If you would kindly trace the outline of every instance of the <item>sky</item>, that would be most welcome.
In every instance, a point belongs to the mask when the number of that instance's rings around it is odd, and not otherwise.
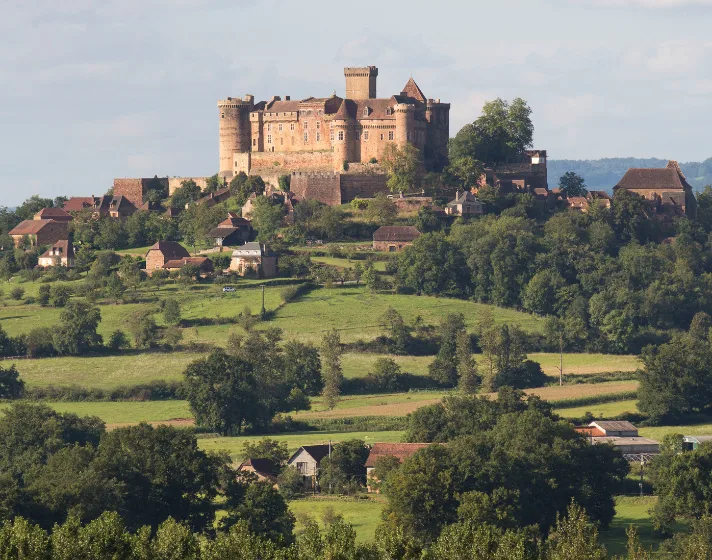
[[[111,185],[114,177],[207,176],[218,169],[217,99],[251,93],[259,100],[276,95],[298,97],[344,95],[343,66],[377,65],[379,98],[399,93],[411,74],[427,96],[451,103],[451,135],[479,115],[484,100],[523,97],[533,110],[536,149],[547,149],[551,159],[595,159],[603,157],[656,157],[696,162],[712,156],[707,136],[712,128],[712,0],[461,0],[390,2],[363,0],[353,3],[330,0],[0,0],[0,206],[15,206],[34,193],[46,196],[103,194]]]

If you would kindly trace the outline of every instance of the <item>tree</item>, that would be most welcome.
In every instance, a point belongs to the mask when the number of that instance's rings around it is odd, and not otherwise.
[[[130,342],[126,334],[122,330],[118,329],[113,331],[111,335],[107,344],[107,347],[114,351],[118,351],[122,349],[130,347]]]
[[[481,178],[484,174],[484,166],[481,161],[474,159],[472,156],[467,155],[456,158],[452,161],[445,170],[446,176],[451,176],[458,187],[468,191],[473,187],[478,185]]]
[[[50,208],[54,206],[53,200],[49,198],[43,198],[38,195],[32,195],[29,199],[25,200],[20,206],[15,209],[14,214],[21,220],[31,220],[36,213],[45,208]]]
[[[390,343],[390,349],[394,354],[403,355],[407,354],[412,342],[412,338],[410,332],[410,328],[406,325],[402,316],[394,309],[389,307],[384,313],[381,318],[381,322],[384,326],[385,331]]]
[[[185,376],[187,385],[186,396],[198,424],[215,430],[224,435],[233,434],[240,435],[245,426],[259,415],[260,398],[257,381],[254,375],[252,366],[239,358],[227,354],[222,350],[215,350],[206,357],[192,362],[185,371]]]
[[[562,518],[557,517],[557,522],[553,532],[548,536],[546,549],[545,560],[607,560],[608,556],[607,552],[598,542],[598,531],[595,525],[591,525],[585,511],[579,506],[572,502],[568,509],[566,517]]]
[[[252,226],[257,230],[257,241],[261,243],[268,243],[274,240],[279,229],[283,218],[283,207],[279,204],[273,204],[270,198],[263,196],[259,196],[254,200],[251,215]]]
[[[652,422],[660,422],[664,420],[680,420],[684,415],[704,410],[712,400],[712,349],[707,341],[697,339],[688,335],[675,336],[671,341],[656,348],[651,346],[644,349],[642,356],[644,367],[640,374],[640,384],[638,392],[638,407],[641,412],[649,416]]]
[[[283,468],[286,464],[290,456],[286,441],[278,442],[280,441],[264,437],[262,439],[253,443],[247,442],[243,444],[243,451],[242,455],[244,459],[254,458],[269,459],[279,469]]]
[[[183,210],[188,203],[198,200],[203,195],[200,188],[192,179],[188,179],[181,182],[181,186],[177,189],[174,192],[171,199],[171,207],[177,208]]]
[[[329,457],[325,457],[320,464],[320,484],[322,488],[334,492],[349,493],[351,488],[355,485],[364,485],[366,481],[366,471],[364,465],[369,454],[369,449],[363,440],[353,439],[342,442],[334,447]]]
[[[0,528],[0,557],[34,560],[51,560],[50,542],[48,534],[40,527],[32,524],[22,517],[16,517],[13,521],[7,519]]]
[[[376,360],[367,376],[367,380],[373,389],[386,392],[398,390],[399,384],[399,379],[401,375],[401,368],[393,359],[380,357]]]
[[[53,337],[54,347],[59,355],[81,355],[99,348],[102,344],[102,337],[96,332],[101,318],[100,309],[87,303],[78,301],[70,301],[60,314],[60,325],[55,331]]]
[[[364,214],[367,220],[379,225],[389,225],[393,223],[398,214],[398,209],[394,201],[386,196],[384,193],[377,193],[374,198],[370,200]]]
[[[380,164],[386,172],[388,176],[387,185],[390,191],[396,193],[401,193],[419,188],[423,174],[423,164],[421,158],[420,150],[408,142],[402,147],[398,147],[396,144],[390,143],[385,146],[381,155]]]
[[[222,181],[217,172],[215,175],[211,176],[206,179],[206,185],[205,189],[204,194],[209,194],[214,192],[218,190],[222,185]]]
[[[323,395],[329,409],[333,409],[339,400],[343,373],[341,362],[342,349],[340,336],[338,330],[332,330],[325,334],[322,340],[321,353],[321,358],[322,362],[321,367],[323,383]]]
[[[475,394],[479,388],[481,381],[480,377],[478,373],[477,364],[472,355],[471,339],[469,333],[463,329],[456,333],[456,355],[458,382],[458,387],[460,391],[466,394]]]
[[[564,194],[568,197],[585,197],[588,193],[588,192],[585,186],[585,180],[579,175],[574,172],[567,171],[560,177],[559,184],[559,188],[563,194]]]
[[[451,314],[442,319],[439,329],[439,335],[440,345],[438,353],[435,359],[429,366],[429,376],[436,381],[442,384],[450,386],[455,386],[458,381],[458,358],[456,348],[456,344],[458,333],[465,330],[464,317],[461,313]]]
[[[499,98],[485,103],[482,110],[482,115],[472,123],[464,126],[450,142],[449,147],[449,157],[451,161],[456,161],[460,158],[469,157],[488,166],[493,166],[520,158],[524,150],[531,147],[534,128],[531,119],[531,110],[525,101],[520,98],[516,98],[510,103]]]
[[[312,345],[303,343],[296,341],[288,341],[284,346],[284,363],[282,369],[284,377],[286,383],[292,387],[296,387],[306,395],[311,396],[316,396],[320,394],[323,388],[323,382],[321,374],[321,364],[318,349]]]
[[[289,192],[290,188],[291,175],[285,174],[287,175],[283,175],[279,176],[278,181],[278,186],[280,191],[285,192]]]
[[[0,399],[5,399],[12,400],[21,398],[23,396],[25,386],[24,381],[20,379],[19,374],[14,364],[7,369],[0,367]]]
[[[522,292],[522,304],[524,308],[533,313],[540,315],[550,315],[555,314],[559,300],[559,291],[565,287],[566,283],[564,279],[555,271],[546,269],[536,273],[530,280]]]
[[[10,293],[10,297],[14,300],[18,301],[22,299],[23,298],[25,293],[25,289],[20,286],[16,286],[11,289]]]
[[[181,317],[181,311],[179,302],[175,299],[165,299],[164,302],[163,313],[164,319],[168,324],[172,325],[176,325],[180,323]]]
[[[60,284],[52,287],[51,292],[51,302],[54,307],[65,307],[69,301],[72,295],[72,289],[68,286]]]
[[[44,284],[39,287],[37,300],[40,305],[44,307],[49,304],[51,291],[51,286],[47,284]]]
[[[121,301],[126,288],[125,288],[124,284],[118,274],[114,272],[109,276],[106,287],[106,292],[107,296],[115,302],[118,303]]]
[[[151,310],[146,309],[134,312],[132,319],[129,325],[129,328],[134,340],[134,343],[137,348],[149,348],[155,346],[158,341],[158,328],[156,324]]]

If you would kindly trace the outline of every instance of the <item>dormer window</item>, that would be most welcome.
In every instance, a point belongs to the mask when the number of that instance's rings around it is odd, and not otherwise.
[[[369,116],[369,107],[364,107],[363,112],[363,116]]]
[[[391,115],[392,113],[392,109],[389,107],[387,107],[385,113],[387,115]]]

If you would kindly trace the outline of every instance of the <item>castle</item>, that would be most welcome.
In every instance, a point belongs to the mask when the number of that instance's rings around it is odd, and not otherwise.
[[[386,145],[393,143],[401,147],[410,142],[420,150],[427,169],[439,169],[446,162],[450,104],[427,98],[411,77],[401,92],[386,98],[376,98],[377,67],[370,66],[361,68],[345,68],[346,90],[345,99],[333,94],[329,97],[293,100],[289,97],[274,96],[268,101],[255,102],[251,94],[241,98],[229,97],[218,102],[219,126],[219,173],[228,180],[240,172],[261,175],[266,181],[276,184],[279,175],[294,174],[292,189],[296,194],[326,180],[333,187],[336,181],[340,184],[341,194],[329,192],[330,204],[340,198],[345,202],[355,193],[366,195],[383,187],[386,182],[369,168],[369,162],[378,161]],[[353,175],[365,175],[373,177],[369,181]]]

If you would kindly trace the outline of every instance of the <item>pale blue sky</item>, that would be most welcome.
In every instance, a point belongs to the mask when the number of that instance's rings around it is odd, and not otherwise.
[[[535,144],[557,159],[631,156],[699,160],[712,156],[708,138],[712,125],[712,0],[604,0],[391,2],[360,0],[356,8],[343,1],[305,0],[227,1],[217,0],[0,0],[0,205],[15,205],[36,192],[47,196],[101,194],[117,176],[211,175],[218,169],[216,99],[252,93],[259,99],[288,94],[295,98],[344,92],[343,66],[378,65],[378,94],[383,97],[399,92],[411,73],[426,95],[451,102],[451,135],[478,115],[484,99],[522,96],[534,110]]]

